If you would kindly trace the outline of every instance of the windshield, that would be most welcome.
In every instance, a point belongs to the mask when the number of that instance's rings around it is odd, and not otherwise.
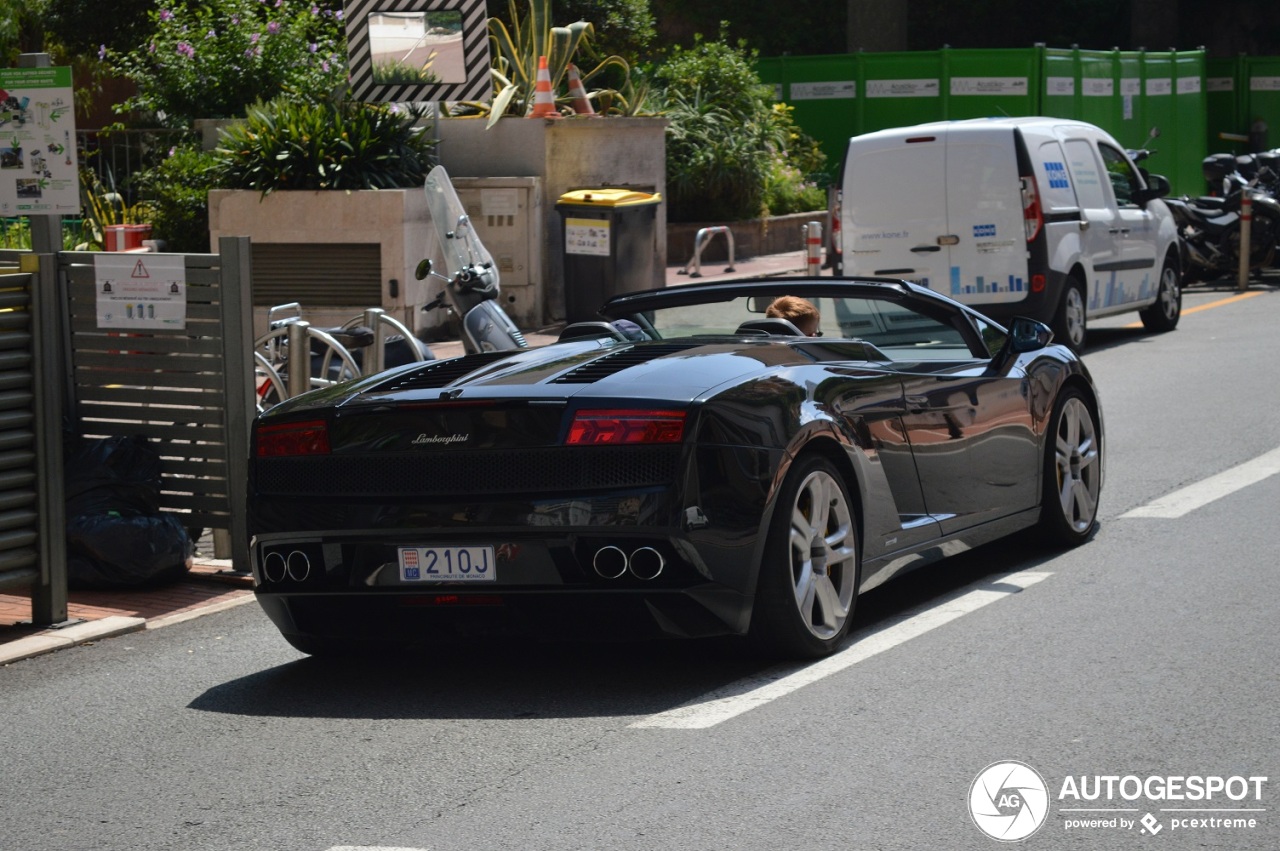
[[[865,297],[818,296],[807,299],[819,312],[817,337],[858,340],[871,343],[893,359],[951,358],[971,356],[971,348],[965,336],[954,323],[958,315],[932,316],[895,300]],[[765,318],[774,296],[749,295],[720,300],[652,309],[628,316],[652,338],[663,339],[701,335],[738,335],[744,323]]]

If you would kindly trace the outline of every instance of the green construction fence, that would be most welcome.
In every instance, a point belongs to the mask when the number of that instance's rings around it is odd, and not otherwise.
[[[1211,152],[1239,153],[1280,146],[1280,57],[1241,57],[1231,60],[1207,59],[1203,51],[1097,51],[1036,46],[1031,48],[778,57],[756,60],[761,80],[774,86],[777,98],[793,107],[796,122],[822,145],[833,178],[851,135],[930,121],[981,117],[1043,115],[1082,120],[1104,128],[1124,146],[1156,151],[1143,166],[1168,177],[1176,194],[1201,194],[1205,188],[1200,162]],[[1159,130],[1158,138],[1148,139],[1153,127]]]

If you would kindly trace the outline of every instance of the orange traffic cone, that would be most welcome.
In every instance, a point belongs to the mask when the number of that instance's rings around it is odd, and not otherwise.
[[[533,118],[557,118],[561,117],[555,106],[555,99],[551,84],[546,56],[540,56],[535,89],[535,98],[533,107],[528,117]]]
[[[569,64],[567,68],[569,93],[572,98],[573,109],[577,115],[597,116],[592,106],[582,83],[578,68],[573,64]]]

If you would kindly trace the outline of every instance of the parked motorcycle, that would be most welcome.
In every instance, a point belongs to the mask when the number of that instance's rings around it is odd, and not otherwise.
[[[1273,150],[1235,156],[1237,173],[1245,182],[1256,181],[1255,189],[1265,192],[1273,197],[1280,197],[1280,150]]]
[[[1223,196],[1164,198],[1177,224],[1182,243],[1184,283],[1213,280],[1236,275],[1240,267],[1241,212],[1243,199],[1249,197],[1252,207],[1248,265],[1252,272],[1274,265],[1280,233],[1280,201],[1259,187],[1259,183],[1273,177],[1271,168],[1260,164],[1251,180],[1240,173],[1237,158],[1229,154],[1208,156],[1201,165],[1209,186],[1223,186]]]
[[[529,347],[527,341],[497,301],[500,290],[498,270],[490,254],[480,240],[443,166],[436,166],[427,176],[424,187],[429,210],[441,248],[447,275],[436,273],[430,258],[422,259],[414,274],[419,281],[432,277],[444,281],[444,289],[435,299],[423,307],[424,311],[446,309],[459,318],[464,349],[467,353],[513,350]]]

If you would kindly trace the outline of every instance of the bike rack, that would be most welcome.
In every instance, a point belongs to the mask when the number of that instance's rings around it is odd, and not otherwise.
[[[687,274],[691,277],[701,277],[701,255],[707,241],[716,235],[723,233],[726,237],[728,248],[728,265],[724,271],[729,272],[735,271],[734,264],[735,247],[733,234],[728,226],[713,226],[701,228],[696,232],[694,254],[690,261],[694,268],[692,273],[688,272],[689,264],[679,271],[678,274]]]
[[[281,400],[295,396],[314,388],[330,386],[335,382],[326,378],[334,357],[338,358],[344,367],[341,375],[350,378],[377,373],[385,369],[385,344],[388,336],[398,334],[409,340],[417,340],[411,329],[380,308],[369,308],[343,325],[344,329],[362,325],[373,330],[376,337],[366,353],[363,370],[348,349],[331,334],[301,319],[301,305],[296,302],[272,308],[269,317],[270,330],[255,342],[254,361],[257,369]],[[326,345],[318,376],[310,375],[310,339],[316,339]],[[292,352],[306,352],[307,369],[281,371],[285,350]],[[422,361],[426,359],[418,346],[411,346],[416,360]],[[276,319],[276,313],[292,310],[292,315]]]
[[[348,328],[360,324],[373,330],[375,334],[374,341],[365,355],[365,375],[374,374],[385,369],[385,345],[388,335],[399,335],[407,341],[415,341],[416,337],[408,327],[381,308],[367,308],[361,316],[353,319],[343,326]],[[425,360],[418,345],[410,345],[417,362]],[[327,356],[325,362],[326,369],[330,360]]]

